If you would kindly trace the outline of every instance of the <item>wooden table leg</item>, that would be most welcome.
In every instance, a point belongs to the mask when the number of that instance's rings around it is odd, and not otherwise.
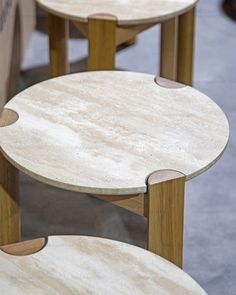
[[[177,77],[177,81],[186,85],[190,85],[191,87],[193,80],[193,61],[194,43],[194,39],[195,9],[193,9],[188,12],[180,16],[179,17],[178,41],[178,56]]]
[[[48,14],[48,23],[49,45],[49,56],[50,62],[49,71],[49,75],[51,78],[70,73],[69,72],[68,53],[68,48],[69,26],[69,21],[51,14]]]
[[[149,176],[147,183],[148,187],[148,226],[147,249],[154,253],[159,255],[172,262],[182,268],[183,242],[184,210],[184,199],[185,177],[182,173],[171,170],[163,170],[161,171],[155,172]]]
[[[177,61],[178,39],[178,18],[173,18],[161,24],[161,46],[160,67],[160,76],[167,79],[176,81],[177,77]]]
[[[18,170],[9,163],[0,152],[0,246],[20,241],[20,212],[18,195],[19,183],[19,179]]]
[[[88,40],[89,44],[88,53],[88,71],[101,70],[114,70],[115,68],[116,39],[116,34],[117,20],[115,16],[99,14],[97,15],[93,15],[89,17],[88,24]]]

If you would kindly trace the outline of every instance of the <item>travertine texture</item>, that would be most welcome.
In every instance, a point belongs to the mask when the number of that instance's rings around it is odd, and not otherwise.
[[[184,173],[188,180],[206,170],[217,161],[223,152],[227,143],[229,134],[228,122],[224,114],[217,105],[206,96],[190,87],[175,89],[170,89],[159,86],[154,81],[154,76],[145,74],[126,72],[91,72],[65,76],[43,82],[25,90],[10,101],[6,107],[16,111],[19,115],[18,121],[11,126],[0,128],[0,145],[5,155],[16,167],[40,181],[59,187],[82,192],[104,194],[124,194],[141,193],[146,191],[146,185],[145,181],[148,175],[157,170],[164,169],[172,169]]]
[[[116,16],[120,25],[135,25],[147,23],[157,23],[183,13],[195,6],[198,0],[105,0],[101,1],[95,0],[37,0],[40,6],[53,14],[73,20],[83,22],[87,22],[89,16],[93,14],[103,13]]]
[[[70,236],[72,237],[50,237],[48,244],[44,249],[33,255],[20,257],[16,256],[12,256],[0,251],[0,294],[13,295],[73,295],[106,295],[115,294],[119,295],[123,294],[148,295],[206,295],[202,288],[189,276],[174,265],[158,256],[140,248],[123,243],[99,238]]]

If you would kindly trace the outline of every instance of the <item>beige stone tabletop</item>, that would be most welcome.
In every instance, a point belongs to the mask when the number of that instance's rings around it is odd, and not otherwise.
[[[74,236],[66,237],[55,236],[48,239],[48,244],[40,251],[34,254],[26,256],[15,256],[7,254],[0,250],[0,294],[11,295],[88,295],[108,295],[112,294],[117,295],[125,294],[129,295],[133,294],[138,295],[206,295],[203,289],[189,276],[173,264],[154,254],[140,248],[119,242],[105,239],[89,237],[78,237]]]
[[[157,23],[181,14],[189,10],[195,6],[198,0],[104,0],[100,1],[96,0],[37,0],[38,4],[47,11],[53,14],[72,20],[82,22],[87,22],[90,15],[97,14],[110,14],[116,16],[120,25],[136,25],[148,23]]]
[[[228,142],[229,130],[228,122],[222,110],[207,96],[188,86],[178,89],[162,87],[154,83],[154,76],[146,74],[127,72],[92,72],[68,75],[42,82],[25,90],[13,98],[5,107],[18,112],[19,120],[10,126],[0,128],[0,145],[4,154],[11,163],[19,169],[36,179],[45,183],[70,190],[95,194],[132,194],[146,192],[146,179],[153,171],[164,169],[172,169],[184,173],[188,179],[195,177],[209,168],[217,161],[222,154]]]

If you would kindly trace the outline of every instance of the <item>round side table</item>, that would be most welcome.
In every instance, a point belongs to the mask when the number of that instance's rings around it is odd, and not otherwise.
[[[119,242],[105,239],[90,237],[66,236],[54,236],[48,238],[47,244],[44,239],[39,239],[11,245],[0,248],[0,293],[12,295],[25,295],[29,294],[52,295],[60,294],[67,295],[75,294],[106,295],[110,294],[121,295],[129,294],[150,295],[156,294],[171,295],[206,295],[205,291],[188,275],[171,263],[156,255],[140,248]],[[37,248],[38,252],[32,254]]]
[[[147,217],[148,225],[147,248],[153,252],[181,266],[182,264],[184,193],[185,180],[195,177],[212,166],[223,153],[228,141],[229,133],[228,121],[219,107],[205,95],[190,87],[146,74],[128,72],[98,71],[63,76],[40,83],[23,91],[10,101],[3,112],[0,121],[0,142],[2,154],[1,160],[6,172],[1,174],[2,191],[0,197],[4,214],[1,221],[1,243],[11,243],[19,238],[18,219],[16,199],[17,194],[16,169],[20,170],[41,182],[64,189],[91,194]]]
[[[60,76],[69,72],[67,53],[68,25],[68,21],[72,21],[80,31],[89,40],[88,53],[88,70],[114,70],[115,66],[115,57],[116,47],[122,44],[132,42],[137,34],[156,24],[161,23],[161,60],[160,75],[165,78],[178,81],[188,85],[192,84],[193,43],[194,41],[194,8],[198,0],[172,0],[168,1],[158,0],[106,0],[101,2],[94,0],[37,0],[38,4],[49,13],[49,24],[48,28],[50,44],[50,77]]]

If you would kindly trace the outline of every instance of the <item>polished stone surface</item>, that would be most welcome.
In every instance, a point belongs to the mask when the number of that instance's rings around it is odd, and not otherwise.
[[[205,95],[188,86],[175,89],[163,87],[156,84],[152,75],[128,72],[115,72],[109,71],[69,75],[46,81],[25,90],[10,101],[6,106],[19,114],[19,120],[11,126],[0,128],[0,144],[4,153],[11,162],[22,171],[43,182],[59,187],[80,192],[103,194],[132,194],[146,192],[146,178],[155,171],[165,169],[177,170],[186,175],[187,179],[193,178],[206,170],[216,162],[223,152],[228,141],[229,131],[228,122],[224,114],[218,106]]]
[[[197,0],[121,0],[105,0],[101,1],[93,0],[37,0],[38,4],[47,11],[59,16],[82,22],[87,22],[90,15],[97,14],[110,14],[116,16],[120,25],[135,25],[147,23],[156,23],[173,17],[183,13],[189,10],[197,4]]]
[[[140,248],[123,243],[105,239],[89,237],[78,237],[74,236],[66,237],[60,237],[56,236],[48,238],[48,244],[40,251],[32,255],[24,256],[13,256],[0,251],[0,294],[13,295],[24,295],[28,294],[41,295],[57,295],[61,294],[66,295],[78,294],[91,295],[128,295],[132,294],[139,295],[206,295],[203,289],[189,276],[173,264],[154,254]]]

